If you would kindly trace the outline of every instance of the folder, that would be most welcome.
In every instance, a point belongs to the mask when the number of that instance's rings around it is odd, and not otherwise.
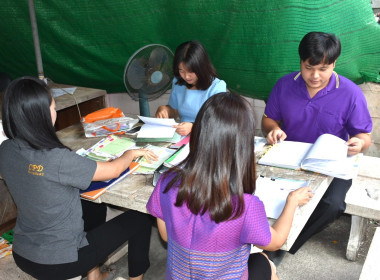
[[[91,200],[95,200],[96,199],[100,196],[108,189],[114,185],[122,180],[137,169],[140,165],[140,164],[136,162],[132,162],[128,168],[124,171],[121,174],[118,178],[116,178],[106,181],[95,181],[91,182],[89,188],[80,192],[80,196],[87,199]]]

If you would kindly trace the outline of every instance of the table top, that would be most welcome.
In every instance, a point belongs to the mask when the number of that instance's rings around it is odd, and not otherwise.
[[[310,186],[314,192],[314,196],[308,204],[298,208],[295,214],[291,230],[287,240],[281,249],[285,250],[289,250],[296,239],[328,187],[333,178],[325,175],[309,172],[292,170],[261,165],[257,165],[257,175],[262,175],[266,177],[276,177],[310,181]],[[109,189],[94,202],[105,203],[142,212],[147,214],[146,205],[154,188],[152,184],[153,180],[153,175],[131,175]],[[99,141],[103,137],[86,138],[81,124],[77,124],[66,128],[57,132],[58,136],[63,143],[74,150],[81,148],[87,149]],[[275,219],[269,219],[270,224],[274,223]]]
[[[102,96],[106,96],[107,92],[105,90],[99,89],[87,88],[75,86],[57,84],[53,84],[52,88],[71,88],[75,87],[76,89],[73,94],[74,95],[69,94],[65,94],[55,98],[56,104],[56,111],[58,111],[92,99]]]

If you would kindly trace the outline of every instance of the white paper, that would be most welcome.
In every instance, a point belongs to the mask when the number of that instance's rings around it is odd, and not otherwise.
[[[303,160],[301,166],[302,169],[308,170],[343,179],[349,179],[354,178],[358,175],[360,158],[363,156],[362,152],[353,156],[347,156],[348,148],[346,141],[336,136],[329,134],[322,134],[316,141]]]
[[[173,118],[165,119],[167,118],[155,118],[140,116],[138,116],[140,119],[141,120],[146,124],[161,126],[165,126],[172,127],[173,125],[177,125],[177,124]]]
[[[172,126],[177,124],[174,119],[152,118],[148,117],[138,116],[145,124],[143,125],[138,133],[138,138],[171,138],[173,137],[176,130],[177,129]]]
[[[259,164],[270,165],[286,168],[295,169],[300,169],[302,160],[312,146],[312,144],[308,143],[289,141],[283,141],[273,145],[258,162]]]
[[[287,179],[283,178],[276,178],[258,177],[256,181],[256,189],[255,194],[263,203],[265,208],[266,214],[268,218],[278,219],[284,208],[288,194],[292,191],[302,187],[306,186],[310,183],[308,181]]]
[[[54,99],[55,98],[65,94],[70,94],[72,95],[75,91],[78,88],[74,87],[72,88],[55,88],[51,89]]]
[[[0,145],[4,140],[8,139],[5,134],[3,130],[2,121],[1,119],[0,121]]]
[[[315,143],[314,143],[312,148],[310,149],[303,162],[303,165],[306,165],[308,161],[313,161],[314,159],[321,160],[346,160],[347,156],[348,147],[345,140],[330,134],[324,134],[319,136]]]

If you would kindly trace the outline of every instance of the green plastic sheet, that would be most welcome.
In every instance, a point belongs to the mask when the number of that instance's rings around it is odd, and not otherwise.
[[[289,72],[299,70],[299,59],[297,51],[299,41],[307,32],[314,31],[332,32],[338,36],[342,43],[342,54],[337,62],[336,71],[357,83],[366,81],[380,82],[380,25],[376,24],[369,0],[340,0],[298,1],[278,0],[274,1],[262,0],[191,0],[185,1],[167,0],[34,0],[45,76],[58,83],[105,89],[110,93],[126,91],[123,81],[124,68],[130,56],[138,49],[148,44],[162,44],[168,46],[173,52],[180,43],[193,39],[201,41],[205,46],[221,78],[227,82],[227,87],[233,92],[261,99],[266,99],[278,78]],[[25,75],[37,76],[37,71],[30,20],[27,1],[2,0],[0,12],[0,71],[8,73],[13,78]]]

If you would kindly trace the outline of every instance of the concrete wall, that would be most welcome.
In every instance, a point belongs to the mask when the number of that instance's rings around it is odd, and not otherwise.
[[[368,150],[365,153],[366,155],[380,157],[380,84],[372,83],[365,83],[360,85],[359,85],[365,95],[367,100],[368,106],[373,122],[372,139],[372,143]]]
[[[372,8],[380,8],[380,0],[371,0],[372,6]]]

